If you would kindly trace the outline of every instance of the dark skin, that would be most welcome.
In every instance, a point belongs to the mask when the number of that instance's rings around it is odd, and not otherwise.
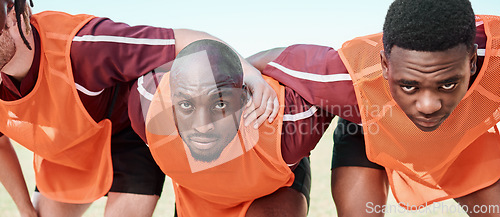
[[[392,96],[398,104],[417,127],[422,130],[428,132],[437,129],[456,107],[468,90],[471,76],[475,74],[477,69],[476,63],[477,59],[477,46],[473,47],[473,51],[468,51],[466,46],[462,44],[445,51],[437,52],[420,52],[407,50],[394,46],[389,60],[382,51],[381,53],[382,65],[384,78],[388,80]],[[476,205],[485,206],[494,206],[500,204],[500,182],[497,182],[492,185],[467,195],[455,199],[459,204],[467,206],[469,210],[468,215],[474,217],[487,217],[500,216],[496,211],[489,210],[485,212],[480,212],[474,209]]]
[[[384,215],[378,208],[386,204],[387,202],[389,183],[385,170],[364,167],[344,166],[332,170],[331,179],[331,191],[335,204],[338,216],[341,217],[361,216],[368,217],[383,217]]]
[[[420,130],[428,132],[436,130],[457,106],[468,90],[471,76],[475,74],[477,57],[475,46],[472,52],[466,46],[462,44],[445,51],[435,52],[423,52],[409,50],[394,46],[389,58],[381,50],[381,60],[384,78],[388,80],[391,95],[408,117]],[[332,195],[336,203],[339,216],[383,216],[383,213],[366,213],[365,209],[368,202],[380,206],[386,204],[387,198],[388,184],[385,171],[376,169],[359,167],[341,167],[332,171]],[[468,196],[457,201],[467,201],[471,200]],[[360,192],[354,194],[362,196],[353,196],[353,191]],[[354,189],[348,192],[344,189]]]
[[[468,90],[471,77],[476,73],[477,47],[470,51],[462,44],[445,51],[429,52],[413,51],[394,46],[389,58],[381,50],[381,60],[384,78],[388,80],[391,94],[398,105],[415,125],[422,131],[429,132],[437,129],[457,106]],[[337,205],[339,216],[383,216],[383,213],[364,213],[367,202],[380,206],[386,204],[388,187],[385,171],[376,169],[359,167],[341,167],[332,171],[332,194]],[[490,190],[498,189],[497,184],[460,198],[454,199],[461,204],[473,205],[475,201],[497,201]],[[353,192],[344,189],[355,189],[363,197],[352,197]]]
[[[184,60],[191,64],[175,64],[171,72],[172,103],[175,111],[176,123],[179,133],[190,149],[193,156],[198,155],[198,159],[207,161],[219,157],[220,153],[236,135],[241,119],[241,112],[247,101],[247,89],[214,85],[222,82],[214,80],[214,76],[206,76],[218,72],[213,72],[206,57],[193,55]],[[295,217],[302,217],[307,215],[307,201],[303,194],[291,188],[283,187],[268,195],[257,199],[252,203],[246,213],[246,217],[264,217],[268,216]]]
[[[214,86],[208,88],[202,92],[208,97],[199,97],[199,92],[195,91],[191,91],[186,88],[178,88],[176,93],[173,98],[173,102],[178,129],[181,136],[190,149],[192,156],[201,161],[210,162],[217,159],[226,146],[229,144],[236,134],[239,124],[244,103],[241,99],[242,91],[238,91],[233,88],[218,88]],[[239,93],[235,96],[233,93]]]
[[[221,153],[236,135],[238,130],[243,108],[246,102],[246,92],[241,88],[235,88],[228,85],[219,86],[215,84],[224,83],[224,81],[216,81],[214,73],[219,73],[212,71],[207,55],[199,54],[193,54],[175,63],[171,75],[172,103],[174,108],[175,120],[180,136],[189,148],[193,157],[199,161],[210,162],[218,159]]]
[[[471,76],[475,74],[477,57],[476,52],[478,47],[474,47],[472,53],[463,43],[446,51],[430,52],[414,51],[401,48],[394,46],[389,59],[383,51],[381,51],[381,59],[384,78],[388,81],[392,97],[407,116],[420,130],[427,132],[436,130],[452,112],[457,106],[468,90]]]

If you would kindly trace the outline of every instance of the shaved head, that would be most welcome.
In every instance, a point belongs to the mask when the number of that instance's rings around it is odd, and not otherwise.
[[[238,55],[228,46],[223,43],[213,40],[206,39],[193,42],[184,48],[177,56],[172,67],[171,74],[171,84],[175,85],[180,78],[180,73],[187,77],[191,77],[190,74],[200,73],[204,70],[193,70],[193,68],[209,67],[211,69],[211,73],[207,73],[202,76],[207,80],[213,80],[217,87],[243,88],[243,70]],[[208,76],[212,76],[214,78],[208,78]]]

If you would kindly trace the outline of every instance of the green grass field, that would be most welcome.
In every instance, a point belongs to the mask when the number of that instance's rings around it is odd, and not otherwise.
[[[333,124],[324,136],[311,155],[312,177],[311,204],[309,216],[316,217],[323,217],[336,216],[335,208],[330,191],[330,175],[331,155],[333,146],[332,142]],[[411,216],[420,217],[432,217],[436,216],[449,217],[453,217],[468,216],[462,213],[458,214],[452,210],[458,205],[453,201],[446,201],[438,204],[440,207],[433,206],[428,209],[415,212],[411,212],[400,209],[396,209],[397,206],[392,194],[389,198],[388,206],[392,209],[385,215],[388,217],[407,217]],[[154,214],[155,217],[166,217],[173,216],[173,206],[174,198],[171,183],[168,177],[163,190],[163,195],[158,203],[157,208]],[[25,175],[29,190],[32,192],[35,184],[32,166],[32,153],[24,148],[16,144],[15,146]],[[15,205],[2,185],[0,188],[0,217],[18,217],[19,215]],[[98,217],[103,216],[106,199],[102,198],[94,203],[84,215],[86,217]]]

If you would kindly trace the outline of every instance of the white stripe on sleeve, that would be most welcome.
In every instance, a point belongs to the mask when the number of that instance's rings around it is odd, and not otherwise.
[[[142,76],[138,78],[138,85],[137,89],[138,91],[142,96],[150,101],[152,101],[154,95],[148,92],[143,86],[144,80],[143,81],[144,77],[145,76]]]
[[[314,115],[314,113],[319,109],[315,106],[313,106],[308,110],[300,113],[294,114],[284,114],[283,119],[283,121],[296,121],[308,118]]]
[[[338,74],[324,75],[314,74],[306,72],[297,71],[290,69],[287,68],[279,64],[274,62],[267,63],[276,68],[289,75],[300,79],[327,83],[327,82],[346,81],[350,81],[351,79],[350,75],[348,74]]]
[[[477,49],[477,55],[480,56],[485,56],[486,50],[487,49]]]
[[[75,36],[72,41],[81,42],[110,42],[119,43],[132,44],[153,45],[174,45],[175,43],[175,39],[157,39],[139,38],[135,38],[116,36],[98,35],[100,36],[88,35],[85,35],[81,36]]]
[[[92,91],[89,90],[82,86],[77,83],[75,83],[76,89],[81,92],[89,96],[96,96],[100,94],[105,90],[103,89],[101,90],[96,92]]]

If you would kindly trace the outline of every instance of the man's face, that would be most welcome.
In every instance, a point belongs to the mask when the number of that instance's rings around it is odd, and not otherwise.
[[[172,102],[174,109],[174,114],[179,134],[190,150],[193,157],[197,160],[206,162],[210,162],[218,159],[223,150],[233,139],[236,135],[239,127],[245,93],[242,88],[224,87],[217,87],[212,72],[208,59],[205,54],[204,58],[197,57],[192,59],[194,64],[183,64],[183,66],[171,70],[178,75],[172,75],[171,84]],[[188,56],[184,61],[188,62],[190,57]]]
[[[391,94],[394,99],[410,120],[421,130],[427,132],[436,130],[452,112],[457,106],[468,90],[470,78],[476,71],[476,48],[471,55],[465,45],[459,45],[446,51],[432,52],[425,52],[409,50],[394,46],[388,60],[383,52],[381,52],[383,74],[384,78],[388,80]]]

